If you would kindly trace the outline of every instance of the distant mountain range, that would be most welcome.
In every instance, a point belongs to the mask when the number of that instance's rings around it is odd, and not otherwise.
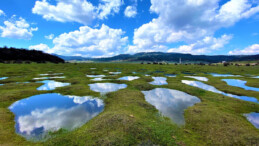
[[[225,61],[250,61],[259,60],[259,54],[255,55],[213,55],[215,56],[207,55],[195,55],[189,54],[173,53],[153,52],[149,52],[147,53],[138,53],[133,55],[127,54],[123,54],[111,57],[103,58],[87,58],[75,56],[66,56],[56,55],[59,57],[67,61],[75,60],[76,61],[86,61],[107,62],[144,62],[142,61],[149,62],[159,62],[163,61],[172,62],[179,62],[180,57],[183,63],[184,62],[200,62],[215,63]]]
[[[80,61],[88,61],[92,59],[93,58],[87,58],[79,56],[64,56],[55,54],[51,54],[53,55],[63,59],[63,60],[68,61],[73,61],[71,60]]]

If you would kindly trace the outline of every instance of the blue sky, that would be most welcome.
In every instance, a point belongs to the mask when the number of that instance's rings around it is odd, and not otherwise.
[[[48,53],[52,53],[69,56],[102,57],[118,55],[118,54],[159,51],[164,52],[172,52],[215,55],[222,54],[230,55],[259,54],[259,0],[173,0],[72,0],[7,0],[5,1],[0,1],[0,46],[14,47],[41,50]]]

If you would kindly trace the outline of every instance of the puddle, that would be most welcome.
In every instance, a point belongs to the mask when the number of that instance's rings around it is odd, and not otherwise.
[[[36,89],[39,90],[45,90],[43,91],[48,90],[53,90],[57,88],[58,87],[62,87],[71,85],[69,84],[71,83],[66,83],[58,82],[51,80],[44,80],[46,81],[41,81],[36,83],[43,83],[45,84]]]
[[[125,80],[130,81],[135,80],[140,78],[136,76],[127,76],[119,78],[119,80]]]
[[[142,92],[145,96],[146,101],[155,106],[163,115],[168,117],[174,121],[176,123],[181,125],[185,123],[184,118],[184,110],[188,108],[189,106],[193,106],[196,103],[200,102],[200,99],[196,97],[177,90],[168,89],[162,88],[157,88],[150,91],[142,91]]]
[[[225,81],[228,85],[242,88],[246,90],[258,91],[259,93],[259,88],[251,87],[244,85],[248,82],[246,81],[235,79],[223,79],[221,80]]]
[[[101,92],[99,93],[105,94],[109,92],[111,92],[118,91],[118,90],[126,88],[127,86],[126,84],[122,84],[110,83],[97,83],[93,84],[89,84],[91,90],[97,92]]]
[[[164,71],[155,71],[152,73],[164,73]]]
[[[102,112],[104,108],[104,104],[102,100],[88,96],[83,97],[73,96],[66,96],[55,93],[50,94],[44,94],[32,96],[28,98],[18,101],[12,104],[9,108],[15,115],[15,123],[16,132],[29,140],[36,141],[43,140],[49,137],[47,133],[57,131],[61,129],[72,130],[81,126],[91,119],[96,116],[101,112]]]
[[[206,81],[207,83],[208,79],[209,78],[204,77],[194,76],[184,76],[186,77],[195,79],[201,81]]]
[[[0,80],[4,80],[8,78],[9,77],[0,77]],[[0,84],[0,86],[3,86],[5,84]]]
[[[151,75],[144,75],[148,77]]]
[[[93,81],[102,81],[107,80],[109,79],[104,79],[102,78],[107,76],[104,75],[85,75],[90,78],[95,78],[90,80]]]
[[[109,79],[97,78],[93,78],[95,79],[91,79],[91,81],[106,81],[111,79]]]
[[[26,84],[31,82],[16,82],[16,84]]]
[[[174,74],[165,74],[165,76],[170,77],[176,77],[178,75]]]
[[[102,78],[106,76],[104,75],[86,75],[87,77],[92,78]]]
[[[231,97],[246,101],[255,102],[255,103],[259,103],[257,99],[253,97],[243,96],[239,96],[227,93],[225,93],[221,91],[220,91],[214,87],[203,83],[199,81],[192,81],[182,80],[182,83],[195,87],[196,87],[209,91],[216,93],[222,94],[222,95]]]
[[[52,76],[59,75],[63,75],[65,73],[54,73],[52,74],[38,74],[41,76]]]
[[[46,80],[51,78],[48,77],[42,77],[38,78],[32,78],[35,80]]]
[[[64,76],[57,77],[59,76],[55,77],[46,77],[34,78],[34,80],[42,80],[55,79],[62,79],[66,77]]]
[[[49,79],[61,79],[66,77],[64,76],[59,76],[55,77],[49,77]]]
[[[121,72],[109,72],[110,74],[115,75],[121,74]]]
[[[194,75],[194,73],[186,72],[181,72],[182,74],[189,75]]]
[[[97,68],[90,68],[91,70],[95,70]]]
[[[8,78],[9,77],[0,77],[0,80],[4,80]]]
[[[255,76],[257,77],[251,77],[254,78],[259,78],[259,76]]]
[[[167,85],[168,84],[166,80],[168,79],[164,77],[151,77],[155,80],[149,83],[153,85]]]
[[[225,74],[223,74],[211,73],[209,74],[215,77],[242,77],[239,75]]]
[[[259,113],[252,113],[248,114],[245,114],[246,117],[248,121],[254,125],[258,130],[259,128]]]

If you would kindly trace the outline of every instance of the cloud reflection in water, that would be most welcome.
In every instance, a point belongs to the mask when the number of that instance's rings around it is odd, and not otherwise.
[[[83,125],[85,123],[103,111],[104,105],[103,101],[99,99],[88,96],[83,97],[73,96],[65,96],[58,94],[55,93],[51,94],[43,94],[30,97],[16,102],[8,108],[15,114],[16,128],[16,132],[20,134],[28,139],[41,140],[47,133],[51,131],[53,132],[63,128],[63,129],[72,130]]]
[[[91,90],[96,91],[94,92],[99,92],[103,94],[110,92],[112,92],[122,89],[126,88],[127,86],[126,84],[122,84],[108,83],[96,83],[94,84],[89,84]]]
[[[246,90],[258,91],[259,93],[259,88],[252,87],[246,86],[247,81],[240,80],[236,79],[223,79],[221,80],[225,81],[228,85],[242,88]]]
[[[200,99],[196,97],[177,90],[168,89],[162,88],[156,88],[156,89],[149,91],[142,91],[142,92],[145,96],[146,101],[153,105],[164,115],[172,119],[175,123],[180,124],[184,124],[184,110],[188,108],[189,106],[193,106],[196,103],[200,102]]]
[[[164,85],[168,84],[166,80],[168,79],[164,77],[151,77],[155,80],[149,83],[153,85]]]
[[[203,83],[198,81],[194,81],[182,80],[182,83],[195,87],[196,87],[209,91],[216,93],[222,94],[222,95],[231,97],[246,101],[254,102],[259,103],[257,99],[253,97],[243,96],[239,96],[227,93],[225,93],[221,91],[220,91],[214,87]]]
[[[36,89],[39,90],[53,90],[58,87],[60,87],[69,86],[70,84],[71,83],[66,83],[58,82],[51,80],[44,80],[46,81],[41,81],[36,83],[43,83],[45,84]]]

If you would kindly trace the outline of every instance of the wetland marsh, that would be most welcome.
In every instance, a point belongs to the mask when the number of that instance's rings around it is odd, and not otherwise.
[[[0,64],[0,77],[9,77],[0,81],[0,132],[0,145],[140,145],[235,145],[255,145],[259,143],[258,115],[259,109],[259,92],[229,85],[222,79],[236,79],[244,81],[246,87],[259,88],[259,79],[250,77],[259,75],[259,67],[235,66],[227,66],[169,65],[149,65],[114,63],[87,63],[77,64],[69,63],[67,64]],[[43,77],[47,76],[56,82],[66,84],[66,86],[57,85],[58,88],[50,88],[53,90],[37,90],[47,82],[35,80],[39,75]],[[232,97],[250,97],[247,101]],[[223,74],[225,76],[218,76],[214,77],[211,73]],[[52,78],[61,74],[62,78]],[[137,74],[132,72],[143,72],[143,74]],[[209,90],[201,85],[207,85]],[[166,75],[177,75],[172,77]]]

